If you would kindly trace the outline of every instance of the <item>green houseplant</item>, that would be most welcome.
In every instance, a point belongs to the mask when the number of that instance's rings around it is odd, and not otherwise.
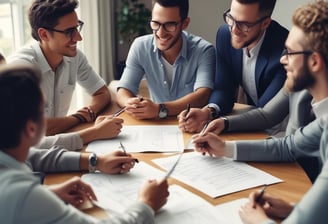
[[[148,24],[151,16],[151,11],[146,7],[144,3],[140,3],[139,0],[121,0],[121,6],[118,12],[117,19],[117,28],[119,32],[119,43],[127,42],[127,43],[131,44],[135,37],[147,34],[151,31]]]
[[[116,26],[118,33],[118,47],[125,49],[129,49],[134,39],[139,36],[147,34],[151,32],[149,25],[149,21],[151,17],[151,10],[146,7],[146,5],[138,0],[120,0],[118,6],[119,6],[117,11],[116,20]],[[126,52],[123,60],[118,60],[117,65],[117,72],[114,79],[120,79],[124,69],[125,65],[125,61],[127,52]]]

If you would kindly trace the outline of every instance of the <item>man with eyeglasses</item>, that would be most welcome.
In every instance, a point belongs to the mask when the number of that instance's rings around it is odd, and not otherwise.
[[[263,107],[282,87],[286,77],[283,67],[279,61],[280,56],[284,46],[284,42],[288,36],[288,31],[270,18],[276,2],[275,0],[232,0],[230,9],[226,10],[223,15],[224,20],[226,24],[222,26],[218,29],[216,41],[216,52],[217,58],[216,62],[215,88],[209,100],[209,104],[201,109],[196,108],[192,108],[186,118],[186,110],[179,114],[179,127],[182,131],[189,132],[200,132],[206,122],[223,115],[230,113],[233,108],[239,86],[242,87],[247,97],[247,104],[256,107]]]
[[[188,27],[190,20],[188,16],[189,4],[189,0],[153,0],[152,16],[150,24],[153,34],[143,36],[135,39],[130,49],[126,63],[126,67],[118,84],[118,102],[120,106],[125,107],[125,111],[138,119],[147,119],[158,118],[163,119],[169,116],[176,115],[186,108],[188,104],[194,107],[202,107],[207,104],[209,98],[213,88],[213,84],[215,67],[215,49],[211,44],[199,37],[189,34],[183,30]],[[147,84],[150,92],[151,99],[146,99],[142,96],[138,97],[139,85],[143,77],[147,80]]]
[[[213,130],[210,124],[203,136],[197,135],[193,136],[193,140],[197,151],[219,157],[225,156],[240,161],[282,161],[280,162],[294,161],[299,158],[310,158],[317,159],[307,164],[310,171],[313,167],[317,167],[317,170],[313,170],[311,180],[314,181],[321,170],[322,161],[320,157],[319,145],[322,132],[327,121],[328,109],[328,44],[327,40],[328,36],[328,26],[326,22],[328,18],[328,3],[323,1],[318,1],[297,9],[293,15],[293,25],[287,39],[285,45],[287,50],[284,50],[280,60],[286,70],[287,78],[284,85],[286,95],[290,94],[290,105],[296,106],[297,110],[290,114],[289,125],[296,125],[292,123],[305,116],[310,117],[311,108],[316,118],[313,122],[308,121],[305,126],[299,128],[283,138],[273,138],[262,140],[226,141],[221,140]],[[274,113],[281,113],[281,110],[274,110]],[[249,125],[256,125],[256,119]],[[286,106],[288,109],[288,103],[284,102]],[[308,93],[310,97],[304,97]],[[300,101],[301,97],[306,100]],[[299,105],[294,104],[298,101]],[[303,92],[306,88],[307,92]],[[302,111],[308,111],[308,113]]]
[[[23,62],[38,66],[42,72],[42,80],[41,87],[46,100],[45,105],[45,114],[47,118],[47,126],[46,135],[51,136],[43,140],[40,147],[46,148],[52,145],[61,145],[73,150],[81,149],[84,144],[97,139],[113,138],[119,134],[123,120],[119,118],[103,117],[96,117],[104,107],[110,103],[111,97],[108,89],[104,81],[95,72],[89,64],[86,57],[77,47],[78,42],[82,40],[80,32],[83,26],[83,22],[78,19],[75,9],[78,5],[77,0],[34,0],[31,5],[29,11],[29,20],[31,27],[33,37],[37,42],[20,50],[7,59],[9,63]],[[91,97],[90,105],[79,110],[75,113],[71,115],[67,115],[70,105],[72,95],[77,83],[84,88]],[[66,134],[60,134],[81,123],[94,122],[95,120],[95,125],[87,129],[82,130],[78,132]]]

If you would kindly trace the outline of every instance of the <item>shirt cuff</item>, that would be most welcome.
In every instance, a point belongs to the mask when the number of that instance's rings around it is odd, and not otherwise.
[[[236,160],[237,158],[237,153],[236,148],[237,150],[236,143],[235,141],[226,141],[225,144],[225,156],[229,158],[233,158],[231,159]]]
[[[209,107],[210,107],[215,109],[216,113],[215,117],[213,118],[216,118],[220,116],[221,112],[220,107],[217,105],[213,103],[211,103],[206,106]]]

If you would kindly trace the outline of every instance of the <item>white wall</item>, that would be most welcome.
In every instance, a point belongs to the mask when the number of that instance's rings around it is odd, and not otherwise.
[[[296,8],[309,2],[313,2],[314,1],[306,0],[296,0],[288,1],[288,2],[285,0],[277,0],[276,6],[273,14],[272,17],[276,20],[282,25],[286,27],[288,29],[290,29],[292,23],[291,21],[292,15]]]
[[[231,0],[190,0],[190,11],[189,13],[191,20],[190,26],[187,30],[192,33],[201,36],[215,45],[215,40],[216,32],[218,27],[223,24],[222,15],[224,11],[230,7]],[[309,0],[294,0],[290,1],[282,0],[277,0],[276,7],[272,17],[284,26],[289,29],[291,26],[291,17],[293,12],[297,6],[302,5],[311,1]]]

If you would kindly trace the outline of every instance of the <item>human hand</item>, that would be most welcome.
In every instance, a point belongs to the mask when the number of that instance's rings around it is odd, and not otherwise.
[[[212,132],[218,135],[219,134],[223,131],[225,127],[224,124],[224,120],[220,118],[216,119],[210,122],[206,129],[205,134],[209,132]]]
[[[159,104],[156,104],[151,101],[152,100],[141,98],[136,97],[134,98],[130,98],[128,101],[125,111],[135,118],[140,120],[145,119],[147,119],[158,118],[159,106]]]
[[[63,183],[49,186],[49,189],[52,191],[60,198],[65,202],[70,204],[78,208],[83,205],[83,204],[89,200],[92,201],[97,199],[91,187],[80,179],[80,177],[74,177],[64,182]]]
[[[159,182],[155,180],[148,180],[142,187],[139,192],[138,200],[150,206],[155,212],[159,210],[162,206],[166,204],[167,200],[167,198],[169,195],[168,187],[168,183],[167,180],[163,180]]]
[[[262,207],[260,206],[259,205],[254,207],[252,203],[250,202],[249,202],[239,208],[239,214],[244,224],[256,224],[261,223],[269,219]]]
[[[268,193],[263,194],[261,198],[260,202],[256,203],[256,199],[260,193],[260,191],[256,191],[251,193],[249,197],[251,205],[254,207],[257,205],[260,205],[268,216],[273,217],[284,219],[285,218],[290,214],[294,207],[292,203],[287,202],[284,200]]]
[[[195,147],[195,151],[200,152],[204,155],[207,153],[211,156],[222,157],[226,155],[225,150],[225,141],[221,140],[215,133],[210,132],[205,134],[204,135],[198,134],[192,136],[192,143],[194,143]]]
[[[96,139],[104,139],[113,138],[117,136],[121,131],[124,120],[120,118],[116,117],[115,118],[109,115],[105,115],[107,116],[101,116],[97,117],[97,118],[94,125],[91,127],[96,133]]]
[[[129,153],[125,154],[124,152],[120,151],[115,151],[117,152],[102,155],[102,154],[97,155],[98,158],[97,169],[104,173],[113,174],[121,174],[129,172],[134,166],[136,161],[137,163],[138,161],[137,159],[132,157]]]
[[[179,122],[178,126],[181,131],[186,132],[193,133],[200,132],[205,124],[209,119],[209,112],[207,108],[200,109],[198,108],[191,108],[187,116],[187,110],[182,111],[177,117]]]

